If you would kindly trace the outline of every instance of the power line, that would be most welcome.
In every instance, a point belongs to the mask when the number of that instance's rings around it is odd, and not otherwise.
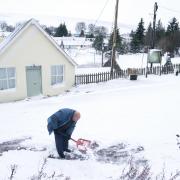
[[[104,11],[109,1],[110,0],[106,0],[105,4],[102,9],[98,17],[93,25],[95,27],[97,23],[102,15],[102,14]],[[85,39],[82,45],[84,45],[86,40]],[[75,57],[76,57],[78,53],[80,50],[76,53]]]
[[[104,11],[104,10],[106,7],[109,1],[110,0],[106,0],[105,4],[99,15],[94,24],[94,27],[99,20],[101,16]]]

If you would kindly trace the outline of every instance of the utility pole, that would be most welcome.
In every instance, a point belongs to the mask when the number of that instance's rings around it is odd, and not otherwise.
[[[152,42],[151,49],[154,49],[155,45],[155,37],[156,31],[155,33],[156,28],[155,30],[156,24],[156,13],[158,9],[158,6],[156,1],[154,5],[154,9],[153,22],[153,27],[152,38]],[[152,62],[150,67],[151,67],[152,70],[153,64]]]
[[[104,43],[102,43],[102,68],[104,63],[103,61],[104,51]]]
[[[113,74],[114,64],[115,66],[116,56],[115,58],[116,54],[116,43],[117,29],[117,24],[118,12],[118,8],[119,0],[116,0],[115,13],[114,25],[113,36],[112,52],[111,59],[111,75]]]
[[[156,19],[156,13],[158,9],[158,6],[156,1],[154,5],[154,9],[153,22],[153,27],[152,40],[152,47],[150,48],[154,49],[155,45],[155,35],[156,31],[155,33]]]

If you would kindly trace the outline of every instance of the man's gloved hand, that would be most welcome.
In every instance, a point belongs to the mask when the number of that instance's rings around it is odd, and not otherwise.
[[[71,135],[65,134],[65,136],[69,141],[71,139]]]

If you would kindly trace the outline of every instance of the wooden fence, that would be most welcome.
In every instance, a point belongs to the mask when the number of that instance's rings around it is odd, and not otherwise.
[[[180,72],[180,64],[173,64],[175,65],[165,66],[156,66],[152,68],[149,67],[145,68],[129,68],[125,70],[117,71],[112,72],[114,73],[108,72],[102,72],[89,74],[85,74],[75,75],[75,85],[83,84],[94,83],[102,82],[114,79],[121,78],[127,78],[132,74],[140,75],[153,74],[158,75],[174,73],[175,70],[179,72]]]

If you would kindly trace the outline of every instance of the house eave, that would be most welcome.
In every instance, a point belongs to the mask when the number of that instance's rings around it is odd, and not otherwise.
[[[69,60],[68,61],[74,66],[77,66],[78,65],[68,54],[63,51],[55,41],[55,40],[48,35],[39,24],[35,19],[31,19],[25,23],[18,29],[13,32],[12,33],[14,34],[10,34],[4,41],[0,42],[5,44],[0,44],[2,45],[0,49],[0,56],[7,50],[9,46],[11,46],[16,39],[31,25],[35,25],[43,34],[56,48],[60,53],[62,53],[65,58]]]

